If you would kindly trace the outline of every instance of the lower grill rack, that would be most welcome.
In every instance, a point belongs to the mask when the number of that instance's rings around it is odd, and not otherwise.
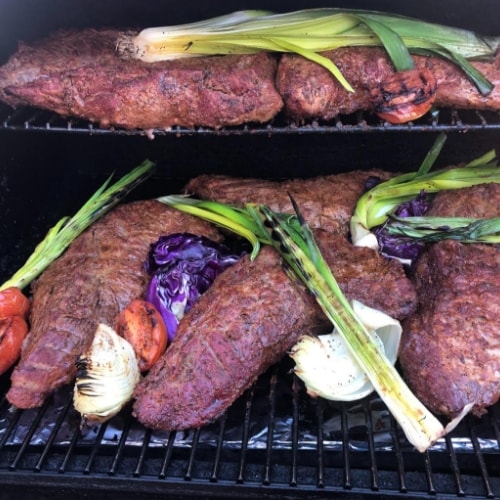
[[[500,493],[500,407],[496,404],[483,418],[467,417],[452,434],[439,441],[423,454],[414,451],[381,401],[373,396],[356,403],[333,403],[322,399],[312,400],[284,362],[263,375],[252,389],[248,391],[214,424],[192,431],[154,432],[141,426],[127,409],[108,422],[97,427],[81,429],[79,416],[73,408],[70,388],[62,390],[38,410],[12,410],[5,398],[0,405],[0,498],[9,498],[28,487],[37,494],[32,498],[62,498],[70,494],[79,498],[117,498],[127,494],[127,498],[151,498],[151,494],[189,498],[386,498],[394,496],[408,498],[498,498]]]

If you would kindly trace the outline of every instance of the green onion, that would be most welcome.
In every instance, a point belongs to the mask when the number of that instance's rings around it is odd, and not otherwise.
[[[264,11],[248,10],[184,25],[146,28],[136,36],[124,35],[117,41],[117,50],[121,56],[135,58],[148,62],[203,55],[256,53],[260,51],[297,53],[323,66],[331,72],[347,90],[354,91],[334,63],[318,53],[343,47],[368,46],[382,46],[387,52],[397,71],[414,68],[410,54],[420,54],[448,59],[460,67],[481,93],[486,94],[492,90],[493,84],[470,63],[470,59],[492,59],[499,44],[499,38],[482,37],[471,31],[426,22],[398,15],[392,15],[374,11],[349,9],[322,8],[302,10],[280,14],[275,14]]]
[[[434,193],[444,190],[453,190],[491,182],[500,183],[500,169],[496,160],[496,154],[494,150],[490,151],[463,167],[438,170],[433,172],[429,172],[445,141],[445,137],[442,133],[437,139],[418,171],[402,174],[377,185],[368,191],[359,198],[350,222],[351,237],[353,242],[356,246],[366,246],[377,249],[378,245],[375,235],[370,232],[371,229],[384,223],[398,205],[414,198],[422,191],[429,193]]]
[[[0,290],[13,286],[22,289],[43,272],[53,261],[59,257],[75,238],[93,223],[118,203],[137,186],[150,176],[154,166],[153,162],[146,160],[139,166],[110,186],[111,175],[106,181],[80,209],[76,214],[71,217],[66,216],[59,220],[48,232],[45,237],[36,247],[34,251],[19,270],[8,280],[0,286]]]
[[[295,203],[296,215],[279,214],[265,206],[248,204],[244,210],[215,202],[189,199],[179,196],[166,196],[157,199],[164,203],[222,226],[249,240],[257,251],[259,247],[255,245],[255,241],[272,246],[277,250],[293,272],[296,279],[301,280],[313,294],[325,313],[347,344],[352,356],[365,372],[376,390],[400,425],[408,439],[422,453],[437,440],[451,430],[462,417],[469,411],[470,407],[464,408],[462,414],[444,427],[415,396],[407,386],[391,362],[386,356],[380,346],[358,317],[337,283],[314,240],[310,228],[302,218]],[[249,232],[254,234],[251,238],[247,237]]]
[[[390,223],[385,226],[390,234],[397,235],[407,238],[414,239],[427,243],[439,241],[445,239],[454,239],[464,243],[487,243],[496,244],[500,243],[500,217],[484,219],[453,217],[439,217],[423,216],[421,217],[407,217],[403,218],[395,217],[391,217]]]

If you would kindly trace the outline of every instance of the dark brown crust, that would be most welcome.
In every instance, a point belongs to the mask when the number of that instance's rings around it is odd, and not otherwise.
[[[202,126],[217,128],[251,122],[268,122],[282,109],[282,100],[275,88],[274,81],[277,62],[272,55],[265,53],[254,55],[203,57],[153,63],[119,59],[115,50],[119,31],[86,29],[82,31],[60,31],[34,45],[20,44],[19,49],[0,70],[0,99],[12,106],[30,105],[54,111],[60,115],[81,117],[100,124],[105,127],[113,125],[129,129],[168,129],[176,125],[189,127]]]
[[[31,313],[31,330],[25,341],[20,362],[13,371],[11,380],[12,384],[6,396],[10,403],[19,408],[39,407],[50,394],[63,385],[71,382],[76,374],[75,360],[90,344],[99,321],[112,326],[115,315],[133,299],[141,297],[148,278],[143,266],[150,244],[155,242],[161,234],[187,230],[218,239],[218,234],[212,227],[198,219],[182,214],[156,201],[142,201],[118,206],[76,239],[67,251],[45,271],[33,286],[33,297]]]
[[[500,245],[463,244],[449,240],[432,245],[418,261],[414,272],[419,304],[419,311],[403,322],[403,333],[400,355],[400,362],[406,378],[418,397],[434,412],[452,417],[459,413],[467,403],[474,403],[472,413],[482,415],[487,407],[500,399],[500,359],[499,355],[500,341]],[[491,183],[453,191],[444,191],[435,198],[428,214],[440,216],[498,217],[500,204],[500,185]]]
[[[343,88],[326,69],[319,65],[294,54],[286,54],[281,57],[277,73],[276,84],[285,104],[285,113],[294,120],[299,122],[314,119],[331,119],[339,115],[353,113],[357,111],[374,111],[369,92],[394,73],[394,69],[384,50],[377,48],[355,47],[357,48],[343,48],[323,53],[336,64],[349,83],[353,86],[355,92],[349,92]],[[500,52],[493,62],[472,62],[495,86],[488,96],[482,96],[477,89],[457,67],[448,61],[439,58],[419,56],[413,56],[417,70],[427,68],[435,76],[437,87],[434,103],[436,107],[468,108],[500,111]]]
[[[191,180],[185,187],[185,192],[201,198],[242,206],[247,203],[259,203],[267,205],[277,212],[294,213],[290,200],[290,195],[295,199],[305,219],[312,228],[320,228],[328,232],[346,234],[349,229],[349,222],[357,201],[366,188],[364,183],[372,177],[385,180],[395,174],[376,169],[363,171],[355,171],[327,176],[323,176],[307,179],[293,179],[280,182],[262,179],[242,178],[218,175],[202,175]]]

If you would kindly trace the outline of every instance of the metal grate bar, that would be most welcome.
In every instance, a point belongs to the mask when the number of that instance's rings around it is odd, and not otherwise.
[[[78,426],[74,431],[69,445],[65,455],[61,464],[59,468],[59,472],[61,473],[65,472],[68,466],[71,457],[75,449],[81,434],[80,428]]]
[[[18,464],[25,452],[30,443],[33,436],[41,421],[43,415],[48,405],[47,401],[40,409],[40,410],[36,412],[36,416],[30,426],[28,431],[16,456],[10,466],[10,470],[14,470],[17,468]]]
[[[324,473],[324,448],[323,444],[324,440],[323,431],[323,424],[324,408],[325,404],[323,399],[320,398],[317,403],[316,407],[317,421],[317,484],[317,488],[324,488],[325,484]]]
[[[478,438],[475,424],[469,417],[468,423],[470,434],[475,456],[477,459],[483,482],[485,487],[486,493],[487,498],[494,498],[494,494],[491,487],[487,468]]]
[[[152,131],[153,136],[172,135],[213,135],[217,136],[238,135],[301,134],[336,133],[405,132],[434,132],[438,131],[449,132],[461,132],[471,130],[500,130],[500,116],[498,112],[472,110],[454,110],[442,109],[437,116],[430,115],[413,122],[402,124],[389,124],[368,113],[359,112],[351,116],[339,116],[328,122],[314,122],[303,124],[289,124],[282,117],[278,117],[270,123],[263,125],[248,124],[238,127],[228,127],[217,130],[200,127],[193,129],[174,127],[168,130],[156,129]],[[0,104],[0,128],[7,130],[19,130],[109,135],[147,135],[143,130],[127,130],[113,127],[103,128],[96,124],[80,119],[66,119],[52,112],[25,107],[14,110],[5,105]]]
[[[198,427],[195,431],[192,441],[190,454],[186,471],[184,478],[186,480],[192,480],[192,475],[193,469],[195,462],[195,458],[198,445],[200,437],[200,430]]]
[[[44,462],[56,438],[61,426],[65,419],[68,412],[73,405],[73,402],[70,398],[62,411],[61,411],[57,420],[52,430],[45,446],[38,461],[33,469],[37,472],[41,471]]]
[[[458,460],[453,446],[452,441],[449,435],[445,435],[445,440],[448,453],[450,460],[450,465],[457,489],[457,496],[464,496],[465,492],[462,483],[460,469],[458,464]]]
[[[147,457],[149,445],[151,438],[152,432],[150,429],[146,429],[144,433],[143,443],[140,449],[140,452],[136,466],[133,473],[133,477],[137,477],[141,476],[145,461]]]
[[[428,493],[432,495],[436,495],[436,490],[433,479],[432,472],[431,461],[431,457],[429,451],[427,451],[423,454],[424,464],[424,470],[428,487]]]
[[[379,488],[378,479],[377,465],[375,456],[374,433],[371,408],[369,404],[365,401],[363,405],[363,409],[365,416],[367,435],[367,439],[369,452],[370,462],[371,487],[373,491],[378,491]]]
[[[88,474],[90,473],[95,460],[98,454],[98,452],[108,424],[106,423],[101,424],[90,453],[88,460],[83,469],[84,474]]]
[[[405,474],[405,470],[404,459],[400,444],[399,437],[400,430],[398,425],[396,421],[392,415],[390,415],[390,429],[396,462],[399,484],[399,490],[401,493],[405,493],[409,490],[406,485]]]
[[[275,406],[276,398],[276,389],[278,378],[276,366],[270,378],[270,385],[268,399],[269,405],[268,429],[266,443],[266,453],[264,465],[264,473],[263,484],[267,486],[271,484],[272,454],[273,446],[274,424],[276,405]]]
[[[341,421],[342,443],[343,460],[344,468],[344,489],[352,489],[352,474],[350,462],[349,443],[348,409],[346,404],[341,404]]]
[[[300,384],[297,376],[293,374],[292,391],[293,398],[292,401],[292,414],[291,447],[292,452],[291,455],[291,469],[290,486],[296,487],[298,483],[298,466],[299,434],[299,408]]]
[[[254,394],[254,388],[253,388],[247,392],[244,417],[243,424],[242,437],[241,452],[238,473],[236,482],[240,484],[244,483],[245,470],[247,455],[248,447],[248,443],[250,435],[251,417],[252,402]]]
[[[17,426],[17,425],[22,413],[22,411],[18,409],[12,409],[14,410],[9,410],[7,411],[11,411],[14,416],[12,419],[3,436],[0,440],[0,450],[4,447],[10,436],[14,430]],[[6,399],[4,399],[4,401],[8,406],[8,403]]]
[[[176,434],[176,431],[171,431],[168,436],[168,440],[164,457],[160,471],[159,476],[160,479],[165,479],[167,475],[168,468],[171,462]]]
[[[220,417],[219,422],[219,432],[217,440],[217,445],[215,451],[214,462],[212,470],[210,477],[210,482],[215,482],[218,480],[218,476],[221,464],[221,456],[224,445],[224,436],[226,427],[227,417],[227,412],[223,412],[225,413]]]

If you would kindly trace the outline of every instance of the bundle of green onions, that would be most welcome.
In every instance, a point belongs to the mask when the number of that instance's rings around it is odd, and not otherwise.
[[[453,238],[465,242],[485,242],[496,243],[500,242],[498,235],[498,220],[494,219],[477,220],[451,217],[445,218],[411,217],[397,218],[392,215],[395,209],[403,203],[413,199],[423,192],[430,194],[445,190],[453,190],[485,183],[500,183],[500,170],[496,157],[496,152],[492,150],[462,167],[445,169],[429,172],[447,139],[444,134],[440,134],[424,160],[418,171],[403,174],[392,178],[375,186],[359,198],[350,223],[351,237],[354,245],[380,249],[376,235],[372,230],[390,220],[386,227],[389,232],[417,239],[422,242]]]
[[[279,14],[264,11],[248,10],[189,24],[144,29],[136,36],[125,34],[117,41],[117,49],[120,55],[149,62],[193,56],[255,53],[260,51],[296,53],[327,68],[347,90],[354,91],[335,64],[319,53],[342,47],[367,46],[383,46],[397,71],[413,69],[414,65],[411,54],[432,55],[450,60],[461,68],[483,95],[491,91],[492,85],[468,60],[480,58],[492,58],[499,43],[499,39],[482,37],[470,31],[426,22],[406,17],[365,10],[349,10],[330,8],[318,8]]]
[[[136,187],[151,175],[154,163],[146,159],[144,162],[110,186],[111,175],[106,181],[78,211],[75,215],[61,218],[48,232],[45,237],[36,247],[34,251],[14,275],[0,286],[0,291],[13,286],[22,289],[43,272],[54,260],[58,258],[77,236],[122,200]]]
[[[360,366],[403,430],[408,439],[418,450],[423,452],[437,440],[451,430],[459,420],[471,408],[465,408],[461,415],[444,427],[415,396],[407,386],[392,363],[388,359],[376,341],[353,310],[337,283],[314,240],[311,230],[302,217],[295,204],[296,216],[277,213],[265,206],[247,205],[245,209],[236,208],[215,202],[197,200],[180,196],[164,196],[158,200],[182,211],[212,222],[248,240],[253,247],[252,258],[258,253],[261,243],[271,245],[277,250],[293,272],[293,276],[304,283],[312,293],[323,310],[345,342],[353,358]]]

